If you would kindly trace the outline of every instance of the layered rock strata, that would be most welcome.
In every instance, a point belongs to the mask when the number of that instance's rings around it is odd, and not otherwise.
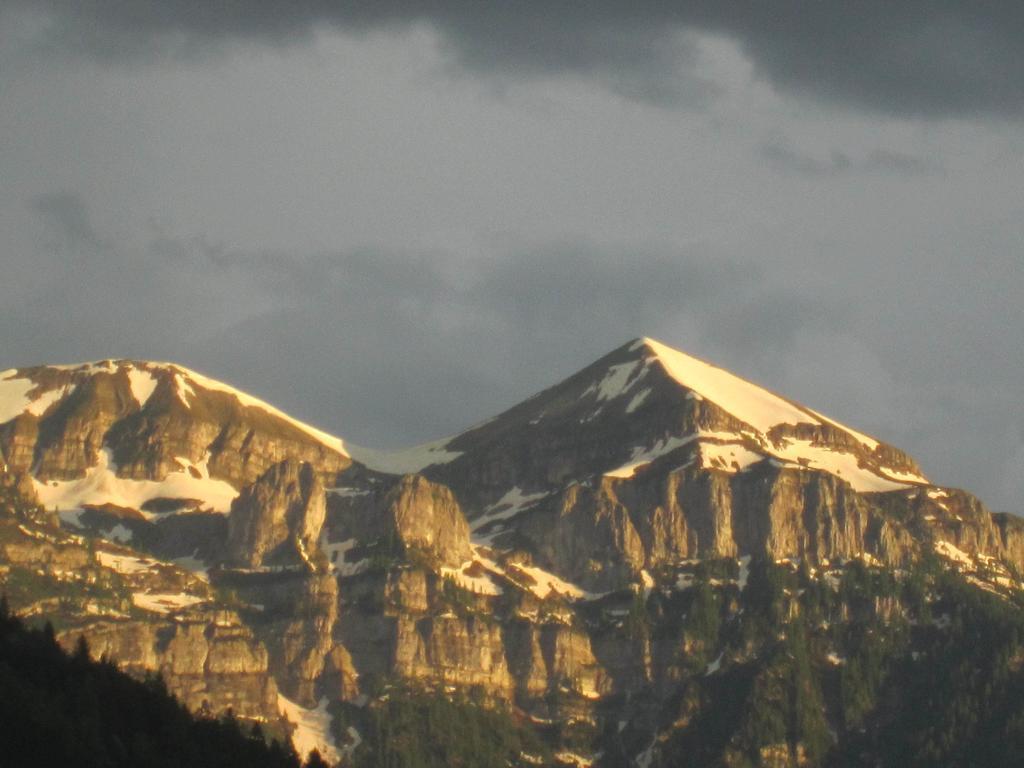
[[[249,568],[288,565],[304,565],[315,569],[314,560],[324,560],[319,548],[319,540],[326,513],[326,496],[318,475],[310,464],[286,460],[271,467],[253,484],[245,488],[233,502],[228,520],[226,551],[228,565]]]

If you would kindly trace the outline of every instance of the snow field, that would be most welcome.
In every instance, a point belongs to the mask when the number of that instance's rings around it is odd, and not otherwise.
[[[81,508],[85,505],[99,505],[108,504],[140,511],[147,519],[154,519],[160,516],[140,510],[144,503],[157,498],[181,498],[202,499],[208,508],[220,513],[229,513],[231,504],[239,492],[227,482],[210,478],[205,461],[195,464],[183,458],[176,459],[183,470],[170,473],[161,481],[139,480],[118,477],[109,448],[100,452],[98,465],[88,468],[84,477],[67,481],[42,482],[32,478],[33,485],[41,503],[48,509],[72,510]],[[202,477],[196,478],[188,469],[194,467]]]

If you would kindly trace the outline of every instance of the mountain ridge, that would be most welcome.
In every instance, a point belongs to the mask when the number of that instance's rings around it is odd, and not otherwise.
[[[74,364],[45,364],[15,368],[0,372],[0,425],[25,412],[40,416],[71,393],[72,379],[97,373],[126,372],[131,382],[131,390],[142,409],[160,383],[151,375],[155,370],[172,378],[176,398],[187,408],[196,384],[204,390],[224,393],[237,399],[242,406],[261,410],[294,426],[343,456],[353,458],[372,469],[399,474],[420,471],[435,464],[447,463],[460,454],[443,449],[513,410],[541,397],[557,385],[541,391],[498,415],[450,436],[412,446],[395,449],[377,449],[355,445],[285,413],[274,406],[235,387],[173,362],[113,358]],[[774,427],[785,424],[814,423],[831,425],[873,449],[882,443],[818,412],[732,374],[726,370],[672,348],[650,337],[638,337],[627,342],[569,379],[623,350],[646,348],[676,381],[696,397],[716,401],[721,399],[721,393],[707,394],[724,386],[744,389],[746,397],[759,398],[767,410],[785,410],[798,421],[778,420],[769,424],[747,403],[743,403],[745,413],[738,414],[726,404],[720,407],[745,423],[766,434]],[[613,375],[599,387],[599,397],[611,400],[616,383]],[[696,369],[704,381],[703,386],[684,379]],[[907,479],[927,484],[927,479],[918,472]],[[642,398],[639,394],[628,410],[639,406]],[[18,409],[18,394],[25,400]]]
[[[587,744],[585,763],[601,749],[621,756],[605,765],[644,764],[680,726],[672,710],[689,691],[759,669],[795,616],[815,616],[816,663],[828,670],[846,641],[838,628],[866,609],[856,601],[864,579],[897,584],[946,568],[969,587],[1011,605],[1024,596],[1024,521],[990,512],[971,494],[932,484],[906,453],[702,361],[645,338],[633,340],[526,400],[453,436],[391,454],[359,449],[236,389],[179,366],[130,361],[14,369],[0,378],[0,503],[0,579],[27,614],[60,617],[62,642],[73,643],[76,633],[135,672],[159,669],[183,701],[269,721],[283,716],[324,729],[331,720],[365,727],[361,706],[381,707],[394,690],[458,691],[484,706],[513,706],[521,720],[545,728],[556,723],[588,723],[580,740],[566,730],[552,736],[557,755],[575,755],[573,744]],[[883,590],[871,599],[873,621],[905,614],[930,623],[927,592],[916,586],[899,601]],[[801,749],[820,749],[799,738],[788,747],[797,766]],[[766,741],[760,763],[764,762],[781,748]],[[349,754],[338,740],[330,754]],[[814,612],[832,600],[825,619]]]

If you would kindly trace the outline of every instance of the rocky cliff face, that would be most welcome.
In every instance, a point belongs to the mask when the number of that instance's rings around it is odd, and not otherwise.
[[[321,696],[329,692],[332,698],[338,698],[337,679],[331,684],[328,678],[340,671],[330,665],[340,663],[334,635],[339,613],[339,585],[333,577],[325,573],[311,573],[304,569],[296,571],[242,573],[226,572],[216,580],[248,609],[248,623],[257,638],[268,651],[268,670],[284,695],[305,706],[314,707]],[[349,679],[347,693],[354,696],[358,694]],[[351,674],[351,670],[344,668],[340,672]]]
[[[0,590],[18,613],[31,619],[47,618],[58,626],[57,638],[69,651],[85,636],[94,658],[107,657],[138,676],[159,672],[172,692],[194,710],[221,713],[230,709],[241,717],[265,720],[277,720],[277,687],[268,665],[268,652],[237,612],[219,606],[208,584],[175,564],[149,559],[126,548],[88,540],[59,530],[51,520],[35,518],[26,507],[12,506],[7,499],[0,508]]]
[[[419,475],[411,475],[402,478],[384,498],[382,512],[385,536],[393,535],[406,548],[414,547],[435,555],[443,565],[455,567],[470,559],[471,553],[469,528],[464,515],[451,490],[442,485],[434,483]]]
[[[456,568],[471,558],[472,550],[469,527],[461,506],[451,490],[420,475],[406,475],[362,489],[341,489],[340,494],[332,494],[328,524],[330,540],[356,542],[400,553],[413,551],[427,556],[441,566]]]
[[[841,480],[826,473],[765,466],[744,474],[687,469],[626,480],[604,477],[593,486],[573,485],[550,500],[541,502],[521,516],[513,535],[529,542],[529,547],[548,568],[592,590],[606,591],[639,579],[640,572],[691,558],[719,558],[749,555],[771,559],[796,558],[818,563],[848,559],[867,553],[893,566],[914,559],[919,547],[899,518],[892,518]],[[970,538],[972,551],[1003,551],[985,514],[975,515],[978,536],[959,530],[952,539],[962,542]]]
[[[310,464],[286,460],[271,467],[253,484],[244,488],[239,496],[233,501],[228,520],[227,545],[227,561],[229,565],[250,568],[280,565],[304,565],[315,569],[314,559],[322,560],[319,545],[320,534],[326,513],[326,495],[315,470]]]
[[[128,672],[142,676],[155,671],[161,674],[170,691],[192,710],[216,713],[231,709],[238,717],[267,720],[277,718],[277,686],[268,669],[268,653],[236,615],[227,610],[192,615],[175,622],[100,620],[62,632],[57,639],[70,651],[81,636],[87,637],[93,657],[111,659]]]

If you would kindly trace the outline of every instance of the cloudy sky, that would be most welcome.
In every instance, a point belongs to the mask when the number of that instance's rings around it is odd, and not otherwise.
[[[392,447],[452,433],[556,381],[634,336],[649,335],[733,370],[910,451],[937,482],[971,488],[994,508],[1024,512],[1024,5],[983,0],[754,3],[329,2],[322,0],[204,3],[187,0],[0,0],[0,368],[121,356],[173,360],[236,384],[356,443]]]

